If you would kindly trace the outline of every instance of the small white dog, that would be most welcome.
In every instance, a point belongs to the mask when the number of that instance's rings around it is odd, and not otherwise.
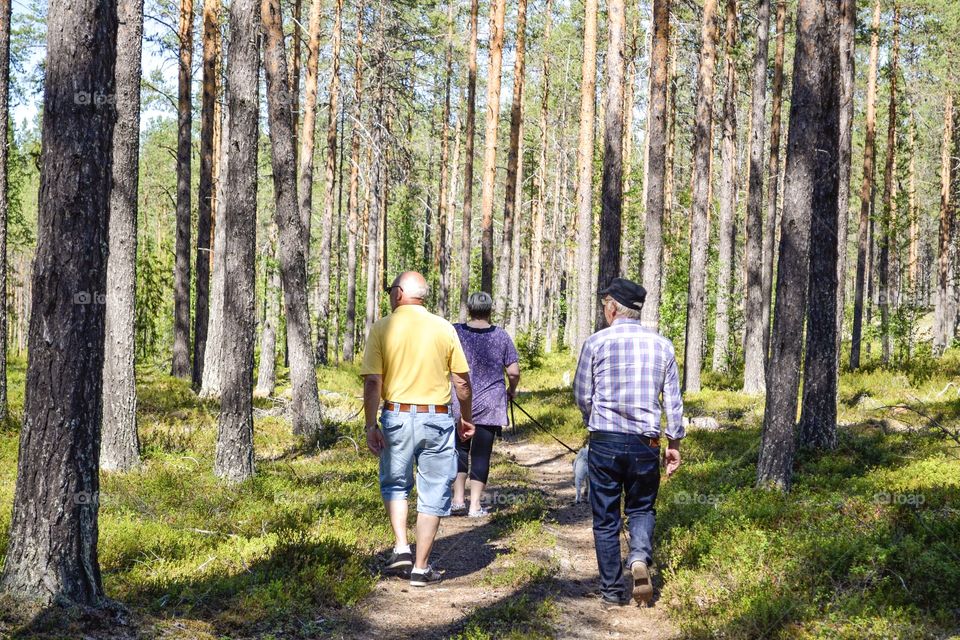
[[[588,472],[588,445],[580,449],[573,463],[574,481],[576,493],[575,503],[580,503],[582,498],[588,494],[589,487]]]

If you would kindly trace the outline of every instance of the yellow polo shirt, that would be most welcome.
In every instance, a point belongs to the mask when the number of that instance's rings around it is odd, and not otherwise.
[[[368,335],[360,375],[379,374],[383,376],[382,396],[384,400],[403,403],[444,405],[451,402],[450,373],[469,373],[469,368],[460,341],[452,324],[419,305],[403,305],[373,325]]]

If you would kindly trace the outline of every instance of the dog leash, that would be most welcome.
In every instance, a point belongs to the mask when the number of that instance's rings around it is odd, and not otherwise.
[[[548,435],[562,446],[575,455],[577,455],[578,451],[572,448],[557,437],[525,410],[515,399],[511,399],[511,421],[516,429],[517,423],[514,417],[513,407],[516,407],[530,420],[532,424]]]

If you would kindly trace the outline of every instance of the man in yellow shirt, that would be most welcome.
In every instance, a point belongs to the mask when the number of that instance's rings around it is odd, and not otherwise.
[[[364,409],[368,449],[380,458],[380,490],[397,541],[386,568],[392,572],[410,572],[410,586],[423,586],[440,581],[442,574],[427,563],[439,525],[440,517],[449,515],[451,507],[451,484],[456,475],[455,424],[450,410],[452,377],[460,406],[460,438],[467,439],[473,435],[472,402],[468,365],[454,327],[446,320],[427,311],[422,305],[428,291],[425,279],[418,272],[406,272],[399,275],[388,289],[392,314],[376,322],[369,331],[360,373],[364,378]],[[409,493],[414,485],[414,462],[417,488],[416,562],[412,559],[406,528]]]

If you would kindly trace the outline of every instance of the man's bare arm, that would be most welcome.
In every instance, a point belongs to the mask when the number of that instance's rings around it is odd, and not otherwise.
[[[380,404],[382,389],[382,376],[378,374],[369,374],[364,377],[364,410],[366,437],[368,447],[373,454],[379,455],[385,446],[385,442],[377,424],[377,415]]]

